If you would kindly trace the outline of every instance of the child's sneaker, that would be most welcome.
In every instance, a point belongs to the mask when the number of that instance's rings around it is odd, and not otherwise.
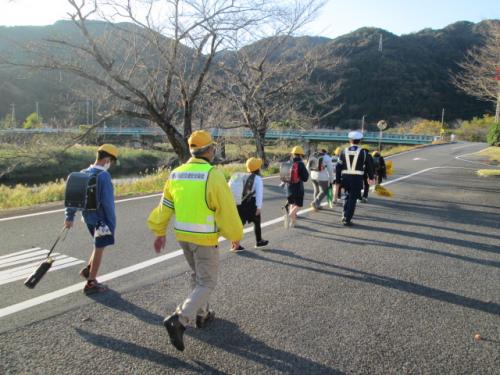
[[[240,245],[236,248],[231,248],[230,251],[234,253],[240,252],[245,250],[245,248]]]
[[[83,290],[84,294],[88,295],[107,291],[107,287],[103,284],[100,283],[95,280],[89,280],[86,284]]]

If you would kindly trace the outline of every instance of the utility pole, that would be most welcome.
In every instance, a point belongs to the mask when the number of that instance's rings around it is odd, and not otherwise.
[[[89,125],[89,98],[87,98],[86,101],[86,125]]]
[[[441,124],[441,128],[444,129],[444,122],[445,108],[442,108]]]
[[[381,52],[383,51],[383,38],[382,34],[380,34],[379,41],[378,51]]]
[[[363,115],[362,118],[361,130],[364,135],[365,123],[365,119],[366,115]]]
[[[497,66],[496,69],[496,76],[495,78],[497,82],[497,98],[496,107],[495,118],[495,122],[500,122],[500,66]]]
[[[16,127],[15,124],[16,126],[15,119],[15,103],[12,103],[11,106],[11,118],[12,124],[15,128]]]
[[[39,120],[39,102],[37,101],[35,102],[36,108],[37,120]]]

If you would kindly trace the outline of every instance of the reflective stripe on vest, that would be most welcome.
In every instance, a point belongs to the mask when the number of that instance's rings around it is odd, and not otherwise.
[[[364,171],[357,170],[355,169],[358,161],[358,159],[362,149],[358,147],[355,151],[351,151],[347,149],[344,150],[345,157],[346,161],[346,170],[342,170],[340,174],[353,175],[364,175]],[[353,161],[351,164],[350,157],[351,156],[353,156]]]
[[[214,212],[208,207],[206,199],[206,187],[210,171],[214,167],[207,163],[187,163],[175,169],[170,176],[170,189],[175,209],[175,231],[179,233],[187,233],[196,235],[213,237],[217,235],[218,230],[215,221]]]

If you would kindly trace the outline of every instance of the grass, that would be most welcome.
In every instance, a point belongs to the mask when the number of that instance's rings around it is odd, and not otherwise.
[[[29,186],[22,184],[18,184],[12,187],[4,185],[0,185],[0,210],[28,207],[53,202],[58,202],[64,200],[65,181],[61,179],[57,181],[33,186]],[[165,169],[160,169],[154,173],[123,181],[115,182],[115,196],[118,197],[156,193],[161,192],[169,175],[169,170]],[[245,164],[229,164],[216,167],[224,174],[227,180],[236,172],[246,171]],[[265,177],[279,172],[279,165],[273,164],[266,170],[262,172]]]
[[[500,162],[500,147],[492,146],[494,147],[488,147],[487,149],[480,151],[482,152],[477,153],[477,155],[488,157],[489,160],[491,161]]]
[[[500,169],[480,169],[482,170],[478,170],[477,173],[480,177],[500,177]]]

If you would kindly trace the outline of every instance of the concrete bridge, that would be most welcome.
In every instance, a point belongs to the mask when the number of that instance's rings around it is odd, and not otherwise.
[[[266,134],[266,139],[273,140],[298,140],[308,142],[318,142],[322,141],[327,142],[344,142],[348,140],[348,131],[335,131],[324,129],[318,129],[305,131],[297,130],[269,130]],[[91,133],[97,137],[110,140],[114,138],[123,139],[134,142],[147,143],[148,141],[161,140],[165,138],[165,133],[159,128],[154,127],[150,128],[97,128]],[[427,135],[400,134],[382,133],[381,143],[386,144],[428,144],[438,137]],[[76,135],[82,132],[78,129],[64,129],[40,128],[38,129],[12,129],[0,130],[0,136],[4,135],[13,136],[28,136],[38,134],[69,134]],[[245,129],[225,129],[215,128],[210,130],[214,138],[253,138],[252,131]],[[364,141],[368,143],[375,143],[379,141],[380,132],[365,132],[365,136]]]

